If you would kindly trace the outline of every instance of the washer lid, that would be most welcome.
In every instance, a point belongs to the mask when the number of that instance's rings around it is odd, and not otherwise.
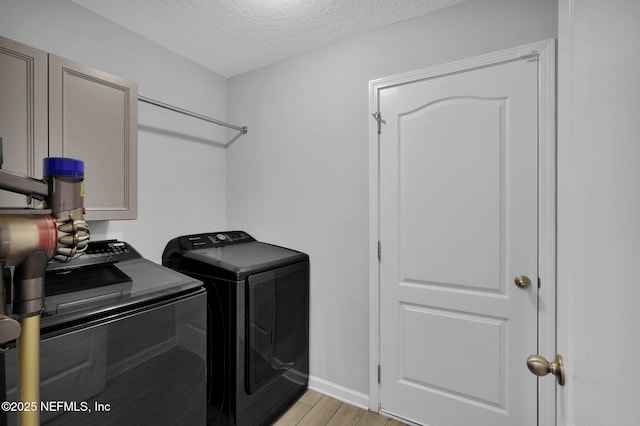
[[[85,266],[67,270],[48,271],[49,288],[45,277],[45,294],[42,327],[48,327],[96,315],[106,315],[129,307],[147,305],[155,301],[168,299],[179,295],[198,291],[202,286],[202,282],[143,258],[137,258],[113,264]],[[61,274],[56,283],[55,274]]]
[[[251,242],[242,244],[228,246],[216,248],[208,248],[191,250],[184,253],[184,257],[211,265],[216,267],[233,273],[238,280],[243,279],[250,274],[274,268],[282,265],[305,260],[309,260],[306,254],[293,250],[261,242]]]

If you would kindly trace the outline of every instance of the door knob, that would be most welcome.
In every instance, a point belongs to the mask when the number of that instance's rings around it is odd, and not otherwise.
[[[564,386],[565,382],[565,371],[562,355],[556,355],[554,362],[549,363],[545,358],[539,355],[530,355],[527,360],[527,366],[532,373],[538,376],[544,376],[550,373],[556,376],[557,383],[561,386]]]
[[[515,278],[514,281],[517,287],[518,287],[523,289],[529,287],[531,283],[531,281],[528,277],[524,275],[520,275]]]

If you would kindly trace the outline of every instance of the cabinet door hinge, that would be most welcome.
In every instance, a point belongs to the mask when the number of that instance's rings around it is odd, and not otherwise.
[[[382,242],[378,241],[378,247],[377,252],[379,263],[381,260],[381,243]]]
[[[541,288],[541,280],[539,276],[538,279],[538,288]]]

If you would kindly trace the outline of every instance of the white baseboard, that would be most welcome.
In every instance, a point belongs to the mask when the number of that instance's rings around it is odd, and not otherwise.
[[[341,401],[368,410],[369,408],[369,396],[345,387],[317,377],[309,376],[309,382],[308,387],[311,389],[324,394]]]

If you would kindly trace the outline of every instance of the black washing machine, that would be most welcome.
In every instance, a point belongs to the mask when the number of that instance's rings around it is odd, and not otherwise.
[[[144,258],[128,243],[114,240],[91,241],[84,255],[67,263],[50,262],[45,275],[45,295],[41,321],[40,364],[40,424],[50,426],[83,425],[101,426],[203,425],[206,420],[207,320],[206,316],[207,294],[201,282]],[[5,401],[21,401],[17,385],[18,357],[15,340],[0,347],[0,400]],[[16,409],[0,411],[0,425],[18,425]],[[3,270],[7,277],[6,283],[11,282],[11,270]]]
[[[208,297],[208,425],[264,425],[272,422],[306,390],[308,384],[309,360],[309,256],[301,252],[257,241],[243,230],[190,235],[174,238],[166,245],[162,258],[163,265],[204,282]]]

